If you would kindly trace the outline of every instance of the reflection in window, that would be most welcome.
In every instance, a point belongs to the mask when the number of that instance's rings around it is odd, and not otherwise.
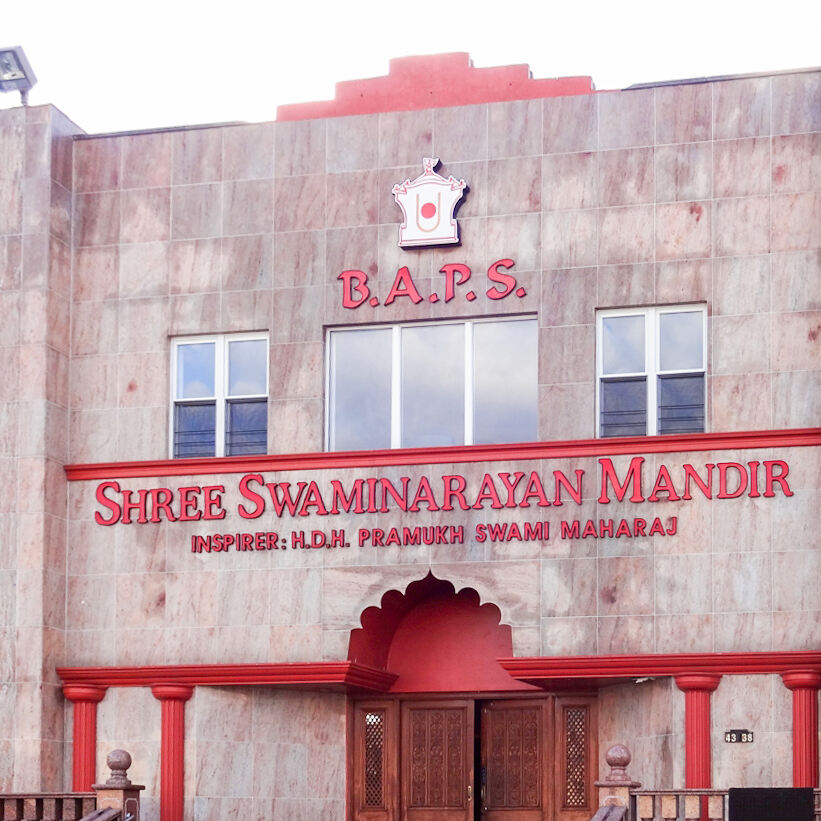
[[[367,328],[349,328],[329,331],[328,388],[328,446],[330,450],[379,449],[391,447],[432,447],[479,443],[530,441],[537,439],[538,345],[536,320],[532,318],[477,320]]]
[[[597,350],[599,435],[603,437],[634,435],[701,432],[705,430],[706,310],[700,306],[607,310],[597,316],[598,340]]]
[[[267,446],[268,342],[265,336],[244,334],[203,338],[181,338],[172,342],[172,382],[173,386],[171,448],[173,458],[185,458],[266,453]]]

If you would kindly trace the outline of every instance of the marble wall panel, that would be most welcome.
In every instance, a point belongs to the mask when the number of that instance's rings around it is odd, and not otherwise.
[[[713,86],[713,138],[717,140],[759,136],[770,134],[771,115],[771,79],[767,77],[734,80],[717,83]]]
[[[542,100],[520,100],[507,102],[493,103],[488,106],[488,152],[490,158],[537,155],[541,153],[542,143]]]
[[[332,173],[370,169],[377,166],[379,139],[379,115],[363,115],[359,116],[331,118],[326,121],[326,133],[325,172]]]
[[[659,146],[655,147],[655,196],[657,201],[695,201],[709,199],[713,193],[712,156],[712,144],[701,142]]]
[[[155,132],[151,133],[135,135],[119,138],[122,154],[122,162],[121,185],[122,189],[169,186],[171,182],[171,157],[172,133]]]
[[[772,77],[772,133],[777,134],[800,132],[821,131],[821,113],[818,109],[817,101],[821,90],[821,75],[817,72],[787,74]]]
[[[640,89],[617,92],[604,92],[595,96],[599,106],[599,149],[652,145],[654,138],[655,118],[654,89]]]
[[[655,127],[656,144],[685,143],[709,140],[712,134],[712,87],[707,84],[688,84],[686,85],[661,86],[655,89],[655,104],[656,108]]]
[[[776,195],[772,196],[772,251],[782,251],[817,249],[821,244],[821,193],[817,192]]]
[[[545,155],[542,159],[542,185],[541,200],[543,210],[581,209],[594,207],[598,205],[597,155],[592,152],[577,152],[579,153]]]
[[[176,186],[198,183],[209,183],[222,179],[222,145],[224,129],[218,128],[194,128],[175,132],[172,136],[172,184]]]
[[[597,96],[592,95],[577,95],[572,96],[543,99],[543,154],[595,150],[598,146],[598,133],[599,111]]]
[[[378,168],[395,168],[399,166],[414,166],[420,162],[423,157],[432,155],[433,147],[433,110],[403,111],[382,113],[378,115]]]
[[[276,123],[274,127],[275,150],[275,177],[292,176],[310,174],[320,174],[325,172],[326,142],[326,121],[313,119],[300,121]]]
[[[274,131],[275,127],[273,123],[234,126],[223,130],[223,179],[230,180],[267,179],[273,177],[274,167]]]

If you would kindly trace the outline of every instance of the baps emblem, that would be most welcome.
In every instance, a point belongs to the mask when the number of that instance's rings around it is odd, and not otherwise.
[[[434,171],[439,163],[439,158],[423,158],[424,172],[412,181],[408,179],[393,186],[392,192],[403,213],[404,219],[400,228],[399,247],[458,244],[459,240],[458,227],[454,214],[455,209],[468,187],[464,179],[457,180],[451,175],[446,179]]]

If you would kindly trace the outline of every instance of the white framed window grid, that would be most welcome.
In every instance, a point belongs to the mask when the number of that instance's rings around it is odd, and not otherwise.
[[[334,334],[346,334],[364,331],[382,331],[390,334],[390,431],[388,447],[392,449],[415,446],[403,444],[402,396],[403,378],[402,347],[402,335],[406,330],[414,331],[428,327],[437,329],[456,326],[464,329],[462,344],[463,350],[463,390],[464,414],[461,427],[463,439],[457,444],[473,444],[475,437],[475,357],[474,332],[477,326],[510,322],[532,322],[538,334],[537,318],[533,315],[516,315],[503,317],[498,316],[469,319],[439,320],[428,322],[416,322],[367,325],[330,328],[326,331],[327,352],[325,382],[326,386],[325,421],[325,441],[327,450],[337,450],[337,437],[335,428],[334,409],[336,401],[333,375],[336,368]],[[534,355],[533,389],[534,393],[533,412],[536,417],[538,382],[538,337],[536,336]],[[503,441],[524,441],[517,438]],[[532,439],[536,438],[535,425]]]
[[[269,386],[269,358],[268,334],[258,332],[246,332],[234,334],[199,335],[173,338],[171,346],[169,431],[168,449],[171,458],[185,458],[186,454],[179,455],[179,446],[177,424],[177,408],[184,406],[214,406],[214,446],[212,455],[217,457],[229,455],[227,441],[229,435],[227,414],[231,403],[265,400],[267,405]],[[264,342],[265,355],[261,364],[264,371],[264,392],[230,392],[229,345],[236,342]],[[181,354],[184,346],[213,345],[213,370],[212,374],[213,388],[210,392],[202,391],[194,395],[181,396]],[[264,448],[253,452],[266,452]]]
[[[603,437],[602,383],[644,378],[646,387],[646,430],[644,435],[657,435],[659,431],[659,385],[662,378],[671,376],[702,375],[704,379],[701,399],[703,415],[702,431],[707,429],[706,373],[707,351],[707,310],[704,304],[656,306],[636,308],[606,309],[596,312],[596,428],[598,437]],[[701,320],[700,337],[700,361],[688,367],[662,368],[661,322],[664,316],[686,313],[698,314]],[[620,317],[642,317],[644,330],[643,360],[645,368],[613,371],[608,371],[605,366],[605,355],[607,343],[604,332],[604,324],[607,319]]]

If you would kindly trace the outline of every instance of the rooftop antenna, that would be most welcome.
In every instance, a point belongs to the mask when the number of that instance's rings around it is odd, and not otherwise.
[[[22,105],[28,106],[28,92],[37,81],[36,77],[21,47],[17,45],[12,47],[0,47],[0,92],[19,91]]]

